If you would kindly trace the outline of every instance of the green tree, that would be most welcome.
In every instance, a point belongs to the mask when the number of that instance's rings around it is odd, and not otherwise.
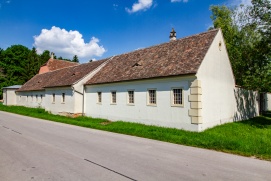
[[[50,55],[50,51],[46,50],[42,52],[44,53],[40,54],[39,63],[40,63],[39,66],[40,67],[44,64],[49,60],[51,56]]]
[[[0,93],[0,97],[2,97],[2,87],[18,84],[22,84],[25,83],[26,79],[24,76],[23,71],[24,73],[25,64],[27,61],[30,50],[26,47],[21,45],[14,45],[1,52],[1,57],[0,66],[2,70],[2,74],[5,75],[1,77],[0,87],[1,91]]]
[[[248,89],[258,90],[262,92],[267,91],[271,91],[270,83],[268,86],[268,82],[270,82],[270,55],[268,51],[267,45],[266,38],[267,29],[263,30],[263,24],[259,23],[263,18],[257,16],[257,13],[254,12],[256,7],[258,14],[259,11],[264,12],[260,8],[259,2],[265,1],[266,4],[268,2],[265,0],[252,0],[252,6],[245,6],[241,5],[239,8],[231,9],[225,6],[211,6],[212,15],[211,18],[213,21],[214,28],[221,28],[223,33],[227,48],[229,56],[233,69],[236,81],[236,84]]]
[[[72,62],[76,62],[79,63],[79,60],[77,55],[74,55],[72,61]]]

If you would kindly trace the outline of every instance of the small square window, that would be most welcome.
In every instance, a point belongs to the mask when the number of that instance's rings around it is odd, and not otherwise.
[[[156,103],[156,90],[152,89],[153,90],[148,90],[148,104],[153,105],[157,104]]]
[[[112,91],[111,94],[111,102],[112,104],[116,104],[116,91]]]
[[[102,103],[102,92],[97,92],[98,99],[97,100],[98,103]]]
[[[129,92],[128,90],[128,103],[130,104],[134,104],[134,91],[130,90]]]
[[[175,105],[180,106],[178,105],[183,105],[183,96],[182,94],[183,90],[179,88],[173,88],[172,91],[172,104]]]

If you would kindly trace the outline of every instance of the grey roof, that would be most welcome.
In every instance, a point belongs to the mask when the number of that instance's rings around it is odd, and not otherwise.
[[[14,86],[4,87],[2,88],[4,89],[18,89],[22,87],[22,85],[12,85]]]

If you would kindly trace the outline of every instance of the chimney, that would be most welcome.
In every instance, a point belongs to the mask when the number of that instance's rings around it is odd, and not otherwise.
[[[170,37],[169,35],[170,41],[172,41],[176,40],[176,33],[173,27],[171,32],[170,33]]]
[[[54,59],[54,54],[55,53],[51,52],[51,59]]]

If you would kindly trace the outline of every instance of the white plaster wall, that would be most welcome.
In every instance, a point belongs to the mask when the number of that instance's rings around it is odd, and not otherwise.
[[[3,105],[7,105],[7,98],[6,89],[3,89]]]
[[[50,112],[54,114],[65,113],[74,113],[74,94],[72,89],[70,88],[72,87],[58,87],[54,88],[46,88],[45,93],[45,110]],[[62,93],[65,93],[65,102],[62,102]],[[53,94],[55,94],[55,102],[53,102]]]
[[[16,98],[17,100],[17,105],[21,106],[32,107],[40,107],[44,108],[45,96],[45,92],[43,91],[29,91],[25,92],[17,92]],[[36,96],[37,94],[38,98],[37,100]],[[42,99],[41,97],[42,94]],[[28,95],[28,99],[27,97]]]
[[[91,78],[103,67],[107,64],[107,61],[105,62],[91,72],[89,73],[81,79],[72,85],[72,86],[74,90],[74,113],[82,113],[83,111],[83,104],[84,84]]]
[[[266,106],[265,111],[271,111],[271,93],[266,93],[265,97],[266,101],[266,105],[265,103]]]
[[[83,111],[83,95],[81,93],[75,92],[74,93],[74,113],[82,113]]]
[[[247,119],[257,116],[259,116],[259,104],[258,99],[259,101],[259,95],[257,91],[246,90],[241,88],[235,88],[235,106],[234,121],[246,120]]]
[[[233,121],[235,109],[235,101],[234,92],[235,82],[230,63],[221,31],[219,31],[215,38],[206,55],[196,75],[201,82],[202,86],[202,116],[203,124],[199,125],[199,129],[203,130],[210,127],[227,122]],[[221,46],[219,49],[219,44],[221,41]]]
[[[6,105],[16,105],[16,90],[18,89],[11,89],[7,88],[9,89],[4,88],[3,91],[3,104]]]
[[[171,127],[195,131],[198,131],[198,125],[191,124],[191,119],[188,114],[190,104],[188,100],[188,96],[190,92],[190,88],[191,82],[196,78],[191,76],[192,77],[185,77],[157,79],[136,81],[98,85],[89,85],[85,87],[86,91],[84,103],[85,103],[85,112],[86,116],[102,118],[114,121],[120,120],[124,121],[141,123],[151,125],[157,125],[167,127]],[[184,107],[171,107],[171,89],[178,87],[183,88],[184,103]],[[156,89],[157,97],[157,106],[151,106],[147,105],[147,93],[148,89]],[[135,101],[134,105],[127,105],[128,90],[134,90]],[[111,91],[117,91],[117,104],[111,104]],[[102,92],[102,104],[97,103],[97,92]]]

